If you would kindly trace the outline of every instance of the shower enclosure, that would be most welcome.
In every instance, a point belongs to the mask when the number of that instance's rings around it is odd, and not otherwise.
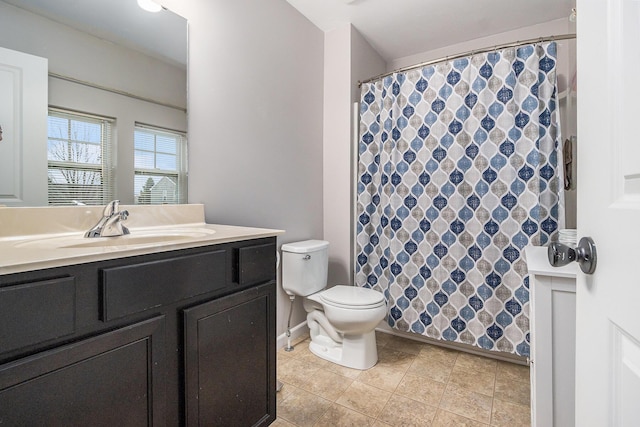
[[[558,113],[556,70],[557,61],[556,42],[547,41],[507,47],[447,60],[419,68],[394,73],[361,85],[356,207],[356,284],[384,292],[388,303],[388,324],[398,330],[524,356],[529,356],[529,282],[523,247],[547,243],[563,225],[563,166]]]

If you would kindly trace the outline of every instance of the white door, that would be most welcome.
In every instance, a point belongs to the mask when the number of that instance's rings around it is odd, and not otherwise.
[[[577,0],[578,114],[578,234],[594,238],[598,253],[598,267],[592,276],[580,273],[577,281],[576,404],[576,426],[640,426],[640,0]]]
[[[47,114],[48,92],[48,63],[47,59],[3,48],[0,48],[0,126],[2,130],[2,140],[0,140],[0,205],[17,206],[45,205],[47,201]]]

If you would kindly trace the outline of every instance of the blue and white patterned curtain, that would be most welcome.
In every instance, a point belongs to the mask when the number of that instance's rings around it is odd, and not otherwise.
[[[556,43],[552,42],[505,49],[395,74],[362,86],[357,195],[356,284],[382,291],[388,300],[388,325],[400,330],[525,356],[529,355],[529,282],[523,247],[546,243],[563,223],[562,165],[556,96]]]

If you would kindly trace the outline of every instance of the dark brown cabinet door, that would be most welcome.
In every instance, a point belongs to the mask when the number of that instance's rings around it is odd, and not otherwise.
[[[153,426],[165,425],[165,391],[164,338],[164,315],[154,318],[74,343],[65,345],[12,362],[0,366],[0,425],[5,426]]]
[[[275,420],[275,282],[270,283],[196,306],[184,311],[185,338],[186,426],[266,426]]]

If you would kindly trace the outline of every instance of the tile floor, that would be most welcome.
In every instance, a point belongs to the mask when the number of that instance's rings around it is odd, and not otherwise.
[[[297,344],[293,352],[277,351],[277,378],[285,384],[277,396],[277,421],[271,425],[277,427],[304,426],[403,426],[464,426],[468,427],[493,426],[530,426],[530,392],[528,367],[468,354],[377,332],[379,360],[377,365],[365,371],[350,369],[327,362],[310,353],[307,338]]]

